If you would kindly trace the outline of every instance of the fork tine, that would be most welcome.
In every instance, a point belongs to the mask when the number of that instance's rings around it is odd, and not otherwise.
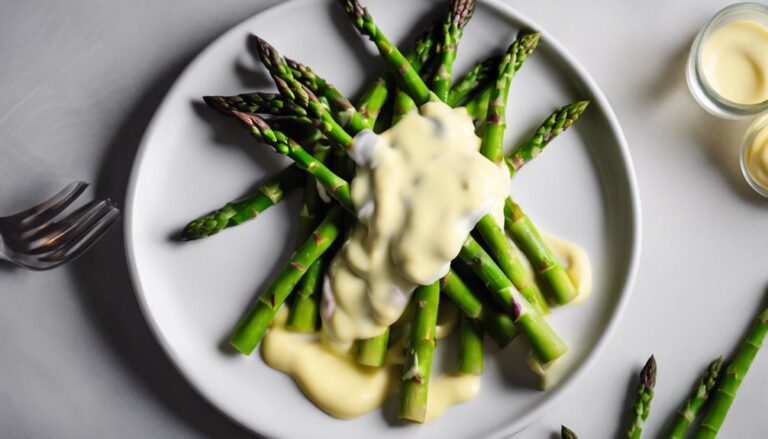
[[[49,199],[38,205],[11,216],[9,219],[16,222],[24,229],[39,227],[60,213],[82,194],[89,184],[85,182],[79,181],[69,184],[55,195]]]
[[[110,209],[90,228],[77,239],[69,242],[59,249],[52,253],[41,258],[41,262],[52,263],[51,268],[75,260],[95,244],[103,234],[107,232],[110,228],[120,216],[120,211],[116,208],[110,205]]]
[[[30,254],[43,254],[54,250],[58,247],[65,245],[67,241],[77,240],[112,209],[116,209],[110,199],[104,200],[94,200],[76,210],[60,221],[45,227],[37,231],[31,236],[22,237],[26,242],[26,252]]]

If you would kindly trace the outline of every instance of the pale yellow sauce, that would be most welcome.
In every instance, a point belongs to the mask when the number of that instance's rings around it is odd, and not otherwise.
[[[755,104],[768,100],[768,28],[758,22],[746,20],[738,20],[726,24],[712,32],[703,44],[701,54],[701,63],[705,77],[716,92],[732,102],[748,105]]]
[[[567,273],[577,290],[577,295],[571,303],[574,304],[582,303],[588,299],[592,291],[592,273],[591,264],[588,255],[584,249],[576,244],[543,231],[541,232],[542,237],[548,246],[558,258],[563,265]]]
[[[749,173],[753,180],[759,185],[768,189],[768,123],[764,123],[760,129],[755,134],[746,154],[746,166]]]
[[[261,355],[270,367],[288,373],[297,383],[305,395],[322,410],[335,417],[345,419],[354,418],[370,412],[381,406],[390,394],[398,391],[407,342],[407,334],[392,342],[387,354],[384,367],[374,368],[359,365],[351,353],[343,353],[323,342],[319,335],[291,332],[284,327],[288,311],[284,308],[279,312],[261,345]],[[437,375],[431,380],[428,398],[426,422],[434,420],[450,407],[473,398],[479,393],[481,377],[472,375],[445,374]],[[543,237],[552,250],[563,263],[579,293],[578,300],[583,301],[590,296],[592,285],[592,275],[588,255],[581,247],[545,232],[541,232]],[[539,375],[541,388],[546,389],[558,383],[569,369],[568,357],[564,358],[552,365],[543,366],[530,356],[529,363],[533,371]],[[448,335],[455,329],[460,311],[450,302],[445,301],[441,304],[435,336],[440,340]]]
[[[303,393],[321,409],[334,417],[345,419],[355,418],[370,412],[381,406],[390,394],[397,392],[401,381],[400,376],[406,337],[390,346],[385,366],[376,368],[359,365],[350,353],[341,353],[324,343],[318,335],[294,332],[285,329],[287,313],[284,307],[279,312],[261,345],[261,354],[266,364],[273,368],[287,373],[296,381]],[[454,374],[446,374],[432,378],[429,389],[426,422],[434,420],[450,407],[473,398],[479,393],[481,376]],[[436,335],[439,339],[447,336],[456,325],[458,314],[455,306],[441,308]]]
[[[487,212],[500,219],[509,187],[508,172],[496,166],[479,154],[480,141],[474,133],[474,125],[464,109],[452,109],[441,103],[428,103],[379,136],[368,133],[358,138],[351,154],[358,164],[357,174],[352,184],[352,194],[360,222],[332,263],[325,283],[321,308],[322,334],[293,333],[285,328],[286,310],[282,308],[261,344],[261,354],[269,366],[290,375],[309,399],[330,415],[346,419],[361,416],[381,406],[390,394],[397,391],[401,383],[407,340],[408,305],[411,292],[416,286],[431,283],[444,275],[476,222]],[[450,407],[475,397],[480,390],[481,376],[436,372],[430,380],[426,421],[432,421]],[[579,301],[587,298],[591,288],[591,271],[586,252],[575,245],[545,233],[545,239],[564,264],[579,292]],[[355,340],[376,336],[393,323],[392,338],[383,367],[371,368],[357,364],[350,348]],[[440,305],[436,335],[438,339],[445,337],[456,327],[460,311],[448,301]]]
[[[323,330],[330,341],[341,351],[348,349],[355,340],[377,336],[400,317],[415,287],[436,281],[447,273],[450,263],[459,253],[462,243],[480,217],[493,210],[499,212],[508,193],[508,173],[479,154],[480,139],[475,135],[473,122],[464,109],[453,109],[442,103],[430,102],[406,116],[395,126],[378,136],[367,131],[357,137],[351,155],[358,164],[356,176],[351,185],[352,197],[360,220],[343,248],[331,263],[324,290],[322,308]]]

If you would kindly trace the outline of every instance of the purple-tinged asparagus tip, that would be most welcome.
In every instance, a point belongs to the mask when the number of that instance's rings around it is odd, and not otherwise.
[[[366,13],[365,9],[358,0],[339,0],[347,13],[352,15],[357,18],[363,17]]]
[[[211,108],[217,111],[222,114],[227,115],[232,115],[232,109],[226,101],[222,96],[203,96],[204,102]]]
[[[256,46],[263,63],[267,66],[280,64],[282,59],[281,55],[277,51],[274,47],[265,40],[255,34],[251,34],[256,41]]]
[[[655,388],[657,367],[656,361],[654,356],[652,355],[648,360],[641,372],[640,376],[641,380],[641,384],[651,389]]]
[[[237,111],[232,111],[231,114],[241,121],[245,125],[250,128],[256,127],[260,130],[269,129],[269,126],[266,121],[254,114]]]
[[[571,430],[565,426],[563,424],[561,427],[561,438],[564,439],[578,439],[577,435]]]
[[[473,15],[476,4],[476,0],[453,0],[450,5],[452,20],[452,24],[458,27],[463,28]]]

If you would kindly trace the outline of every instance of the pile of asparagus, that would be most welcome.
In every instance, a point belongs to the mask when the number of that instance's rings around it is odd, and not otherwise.
[[[735,398],[737,392],[759,350],[762,346],[768,331],[768,307],[759,314],[726,367],[722,355],[711,362],[700,377],[692,393],[672,416],[664,433],[659,436],[668,439],[684,439],[692,429],[694,439],[715,439]],[[655,391],[657,367],[655,358],[651,356],[639,374],[639,382],[626,434],[628,439],[640,439],[646,421],[650,414],[651,405]],[[577,434],[563,425],[560,433],[563,439],[577,439]],[[695,431],[692,427],[701,414],[701,418]]]
[[[451,0],[444,18],[425,31],[406,54],[390,43],[358,0],[340,0],[354,27],[375,44],[388,70],[371,83],[356,106],[326,80],[301,63],[283,57],[267,42],[255,36],[259,55],[280,94],[262,93],[203,97],[208,106],[236,119],[256,140],[291,158],[295,162],[265,182],[256,192],[189,223],[182,232],[185,240],[199,239],[247,221],[281,201],[290,190],[303,186],[304,197],[298,218],[300,244],[290,260],[237,325],[230,340],[233,347],[247,356],[258,346],[279,309],[289,301],[288,328],[298,331],[315,332],[319,327],[318,305],[325,269],[355,217],[349,183],[355,168],[347,155],[355,135],[366,129],[380,132],[429,101],[439,100],[453,107],[464,106],[476,124],[483,155],[501,167],[505,164],[512,176],[579,118],[589,102],[576,101],[552,112],[532,135],[505,157],[503,143],[507,97],[513,77],[536,48],[541,36],[537,33],[522,33],[505,52],[479,62],[454,83],[452,72],[458,43],[475,7],[475,0]],[[544,318],[551,304],[564,306],[578,294],[571,280],[522,209],[512,198],[506,199],[503,229],[489,214],[482,218],[467,238],[448,275],[438,282],[417,288],[412,297],[413,307],[402,389],[401,418],[420,422],[424,421],[439,300],[451,300],[463,312],[460,327],[460,373],[481,374],[484,332],[503,347],[521,332],[539,363],[548,364],[566,353],[566,345]],[[356,358],[362,365],[382,367],[389,343],[389,329],[378,337],[357,342]],[[535,272],[529,272],[514,245],[526,256]]]

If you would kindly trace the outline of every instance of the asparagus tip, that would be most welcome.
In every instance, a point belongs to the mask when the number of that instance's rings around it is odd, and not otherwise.
[[[282,59],[280,55],[274,47],[265,40],[257,35],[253,34],[252,35],[256,42],[256,47],[259,54],[265,66],[276,65],[280,64]]]
[[[655,388],[657,367],[656,361],[654,356],[652,355],[648,360],[642,370],[640,375],[641,379],[641,384],[651,389]]]
[[[476,4],[476,0],[453,0],[450,7],[451,11],[452,20],[451,24],[460,28],[463,28],[472,17]]]
[[[230,115],[232,110],[224,97],[220,96],[203,96],[204,102],[211,108],[217,111],[222,114],[226,115]]]
[[[340,1],[346,12],[356,18],[362,18],[366,13],[366,9],[362,6],[358,0],[340,0]]]
[[[268,125],[265,121],[255,114],[242,112],[240,111],[234,110],[230,113],[233,115],[245,125],[252,128],[255,127],[261,129],[268,128]]]
[[[563,425],[561,427],[561,435],[562,439],[578,439],[578,436],[571,430],[567,427]]]

